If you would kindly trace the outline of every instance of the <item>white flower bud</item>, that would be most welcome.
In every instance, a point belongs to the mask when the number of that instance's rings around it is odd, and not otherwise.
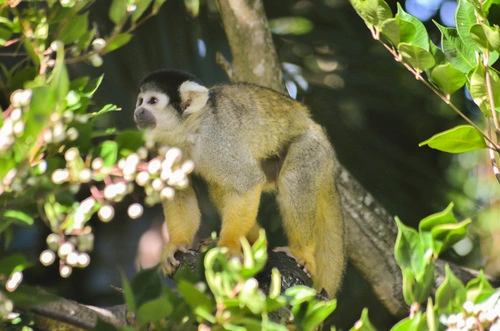
[[[64,48],[64,44],[63,42],[59,40],[56,40],[51,43],[50,47],[53,51],[57,51],[59,49]]]
[[[80,253],[78,256],[78,266],[81,268],[83,268],[89,265],[90,261],[90,256],[86,253]]]
[[[71,252],[66,258],[66,263],[71,266],[76,266],[78,263],[78,256],[79,256],[77,252]]]
[[[138,173],[135,180],[139,186],[145,186],[148,181],[150,177],[149,172],[143,171],[142,171]]]
[[[51,177],[54,184],[60,184],[69,180],[70,176],[68,169],[58,169],[54,171]]]
[[[148,165],[148,172],[151,174],[156,174],[160,171],[162,164],[162,162],[161,161],[157,159],[154,159],[150,161]]]
[[[16,108],[14,109],[13,109],[10,115],[10,119],[14,122],[19,121],[22,117],[22,109],[20,108]]]
[[[6,291],[12,292],[17,289],[17,288],[22,281],[23,279],[23,275],[20,271],[17,271],[13,272],[7,281],[5,285],[5,288],[8,290]]]
[[[109,222],[114,216],[114,208],[110,205],[104,205],[99,209],[98,214],[99,218],[104,222]]]
[[[40,255],[39,260],[40,258],[40,262],[45,266],[48,266],[52,264],[55,260],[56,255],[55,255],[54,251],[50,250],[44,250]]]
[[[190,160],[186,160],[182,165],[181,168],[184,173],[189,174],[194,170],[194,162]]]
[[[92,45],[93,48],[95,52],[99,53],[104,50],[104,49],[106,45],[106,41],[102,38],[97,38],[93,40]]]
[[[63,258],[65,257],[72,252],[73,252],[75,247],[74,246],[71,242],[64,242],[63,244],[59,246],[58,253],[59,257]]]
[[[69,149],[65,152],[65,160],[68,162],[74,161],[79,154],[79,152],[77,148],[73,147]]]
[[[79,134],[78,130],[76,128],[72,127],[67,130],[67,136],[70,141],[74,141],[78,138]]]
[[[175,194],[175,190],[171,187],[167,186],[168,187],[163,188],[161,192],[161,197],[165,199],[171,199],[173,198]]]
[[[137,203],[133,203],[135,204],[131,204],[128,209],[128,214],[130,218],[135,219],[143,215],[143,208],[141,204]]]
[[[91,63],[94,67],[98,67],[102,66],[103,62],[102,56],[101,58],[98,54],[92,54],[89,58],[89,59]]]
[[[72,267],[67,265],[64,265],[60,267],[60,273],[61,277],[66,278],[70,276],[72,272]]]

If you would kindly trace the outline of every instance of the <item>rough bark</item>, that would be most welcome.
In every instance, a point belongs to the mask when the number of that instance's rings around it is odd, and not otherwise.
[[[341,197],[341,204],[346,226],[346,237],[348,258],[370,284],[375,294],[393,315],[400,317],[407,316],[408,312],[408,307],[404,301],[402,291],[402,279],[400,270],[395,260],[393,251],[397,233],[396,225],[393,219],[353,177],[337,162],[340,169],[336,183]],[[219,9],[233,57],[233,62],[220,61],[232,81],[240,81],[255,82],[261,85],[280,91],[285,91],[282,80],[282,74],[270,34],[261,0],[219,0]],[[453,266],[452,270],[465,282],[476,276],[474,271]],[[444,261],[437,261],[436,280],[444,279]]]

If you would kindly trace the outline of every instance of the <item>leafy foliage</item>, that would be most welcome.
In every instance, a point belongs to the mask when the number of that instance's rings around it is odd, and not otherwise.
[[[459,126],[435,135],[420,144],[449,153],[460,153],[487,148],[494,150],[497,158],[500,151],[499,136],[488,130],[481,129],[482,124],[476,124],[455,106],[451,101],[451,95],[465,86],[471,94],[472,98],[484,115],[484,123],[487,128],[492,127],[499,133],[500,124],[497,114],[500,103],[500,77],[498,71],[492,67],[499,58],[500,29],[488,21],[489,11],[492,5],[498,5],[493,1],[487,1],[483,4],[473,0],[460,0],[455,13],[455,21],[457,28],[443,26],[434,22],[441,34],[441,41],[438,47],[431,41],[424,25],[419,20],[405,12],[399,4],[397,13],[394,17],[383,0],[371,1],[359,1],[351,0],[352,5],[367,25],[375,39],[379,40],[405,67],[442,99],[470,125]],[[427,80],[422,76],[423,72],[427,76]]]
[[[114,129],[106,131],[105,137],[93,127],[100,115],[121,109],[111,104],[102,106],[94,105],[92,99],[104,77],[71,77],[67,68],[68,64],[83,62],[100,67],[103,55],[126,44],[130,39],[132,31],[157,12],[164,1],[138,0],[127,1],[115,0],[111,3],[110,19],[115,25],[109,34],[90,22],[89,14],[93,1],[49,1],[4,1],[0,3],[0,44],[4,54],[15,59],[0,62],[0,105],[3,112],[0,123],[0,231],[8,247],[14,226],[30,226],[40,218],[52,232],[47,238],[47,249],[40,254],[41,264],[50,265],[59,257],[59,270],[62,277],[69,277],[73,267],[86,267],[90,261],[89,253],[93,248],[93,234],[88,222],[96,212],[103,221],[109,221],[114,213],[112,205],[134,190],[134,182],[146,188],[150,204],[158,203],[161,195],[171,198],[175,188],[180,188],[186,184],[186,173],[193,167],[188,162],[182,171],[180,162],[181,156],[178,150],[162,151],[161,156],[149,160],[141,132],[119,132]],[[31,265],[24,256],[15,254],[0,260],[0,282],[10,292],[14,291],[22,280],[22,271]],[[0,320],[10,317],[17,298],[15,293],[5,293],[0,289]],[[143,206],[134,205],[133,213],[129,211],[130,217],[137,217]],[[166,163],[153,172],[147,172],[151,164]],[[177,180],[172,180],[170,175],[177,171]],[[139,172],[143,172],[141,179],[137,180]],[[87,199],[78,198],[87,194]]]
[[[238,258],[228,258],[227,248],[211,248],[203,257],[204,273],[197,275],[185,268],[175,274],[176,289],[171,289],[160,282],[157,268],[141,271],[130,283],[123,277],[125,300],[130,311],[135,313],[136,318],[135,327],[141,330],[153,326],[160,329],[177,330],[195,330],[203,327],[214,330],[289,330],[283,323],[293,324],[299,330],[316,330],[336,307],[336,301],[319,301],[316,297],[316,290],[303,286],[295,286],[281,293],[281,278],[279,272],[274,268],[270,292],[266,294],[259,288],[255,277],[263,268],[267,260],[267,243],[263,229],[253,247],[243,238],[244,256],[242,261]],[[290,311],[285,317],[290,316],[290,321],[273,321],[269,315],[288,306]]]

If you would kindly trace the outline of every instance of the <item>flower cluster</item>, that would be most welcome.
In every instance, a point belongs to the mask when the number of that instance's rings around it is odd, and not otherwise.
[[[73,206],[58,224],[64,224],[64,234],[51,234],[47,239],[48,249],[41,253],[40,260],[44,265],[51,265],[59,256],[60,264],[60,273],[62,277],[68,277],[71,273],[73,267],[85,267],[90,262],[90,257],[86,252],[92,250],[93,240],[90,227],[85,224],[96,213],[101,221],[108,222],[115,216],[114,204],[120,202],[129,194],[133,192],[136,184],[144,188],[146,195],[145,202],[148,207],[158,203],[163,199],[171,199],[175,194],[175,189],[182,189],[188,185],[188,175],[193,171],[194,165],[190,160],[181,162],[182,154],[179,148],[160,148],[157,156],[148,161],[148,150],[144,147],[108,166],[103,158],[99,157],[84,162],[77,147],[70,147],[65,153],[66,167],[54,170],[51,176],[52,183],[59,185],[65,184],[76,185],[83,183],[95,182],[90,188],[90,196]],[[127,209],[130,218],[135,219],[141,216],[143,212],[143,207],[140,203],[134,202]],[[81,242],[87,238],[87,245]]]
[[[456,314],[451,314],[447,316],[441,316],[440,321],[448,327],[447,330],[451,331],[480,330],[500,331],[500,292],[497,291],[484,302],[476,304],[470,301],[466,301],[463,305],[462,311]]]
[[[3,123],[0,129],[0,153],[6,153],[15,142],[16,137],[20,137],[24,133],[25,123],[23,119],[23,111],[28,111],[32,93],[30,89],[24,90],[16,90],[11,95],[11,105],[4,115]]]

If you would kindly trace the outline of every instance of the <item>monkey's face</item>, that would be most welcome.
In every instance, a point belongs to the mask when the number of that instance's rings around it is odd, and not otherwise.
[[[134,119],[139,129],[147,131],[150,133],[155,141],[163,143],[175,143],[171,141],[164,141],[165,139],[174,134],[178,134],[182,125],[180,116],[171,103],[171,98],[163,92],[153,89],[142,88],[138,96],[136,106],[134,113]]]
[[[203,109],[207,102],[208,98],[208,89],[197,82],[192,80],[197,80],[194,76],[178,71],[167,71],[153,72],[142,81],[134,115],[134,119],[139,129],[146,130],[155,141],[161,144],[179,146],[185,142],[189,125],[185,123],[192,119],[193,114]]]

